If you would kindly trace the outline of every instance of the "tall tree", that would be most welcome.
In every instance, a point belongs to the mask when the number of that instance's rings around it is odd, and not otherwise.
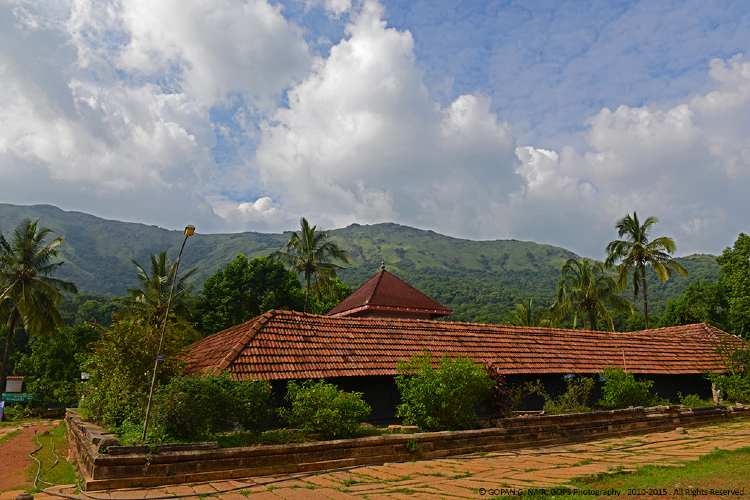
[[[641,225],[635,211],[632,217],[628,214],[616,222],[615,226],[621,239],[610,242],[605,248],[608,256],[605,262],[608,266],[616,264],[623,289],[627,284],[628,277],[632,271],[633,299],[637,301],[639,290],[642,290],[645,322],[645,328],[648,329],[648,306],[646,276],[646,267],[650,267],[654,270],[661,281],[665,281],[676,271],[683,276],[688,276],[688,272],[678,263],[672,259],[672,254],[677,250],[673,239],[668,237],[659,237],[650,242],[649,235],[652,228],[659,220],[655,217],[650,215]]]
[[[720,277],[717,286],[723,286],[724,297],[728,304],[727,325],[730,333],[747,337],[750,332],[750,236],[740,233],[732,248],[726,248],[716,260],[720,267]]]
[[[589,322],[589,329],[597,330],[597,319],[603,320],[609,331],[614,331],[614,326],[612,318],[607,308],[610,307],[616,310],[633,312],[632,306],[628,300],[618,294],[622,289],[619,282],[611,276],[607,275],[608,267],[603,263],[585,258],[580,261],[571,258],[566,262],[561,271],[562,276],[557,285],[557,300],[553,306],[555,313],[555,319],[559,321],[569,314],[574,313],[574,330],[577,326],[578,318],[582,316],[583,326],[586,330],[586,318]]]
[[[45,245],[44,240],[52,231],[48,228],[38,228],[39,219],[33,222],[25,218],[15,229],[10,242],[0,233],[0,285],[2,289],[0,296],[0,313],[8,326],[8,331],[0,375],[0,391],[5,389],[5,372],[13,336],[20,320],[27,334],[45,336],[51,334],[55,328],[64,328],[64,323],[57,308],[62,298],[61,291],[76,294],[78,290],[73,283],[51,277],[63,262],[54,262],[58,254],[58,248],[62,243],[64,238],[58,237]]]
[[[288,309],[297,310],[303,306],[303,292],[296,273],[288,270],[279,262],[272,263],[266,258],[256,258],[249,260],[241,253],[235,260],[227,264],[225,268],[219,270],[204,283],[203,292],[202,314],[200,322],[200,327],[204,334],[211,334],[249,320],[271,309]]]
[[[282,251],[275,252],[269,257],[274,261],[279,261],[289,269],[294,271],[303,276],[306,287],[304,309],[306,313],[311,287],[313,288],[317,296],[321,295],[322,291],[330,288],[329,280],[336,277],[336,270],[344,268],[336,262],[348,263],[348,255],[335,243],[330,241],[328,232],[323,230],[317,231],[315,226],[310,227],[308,222],[304,217],[300,219],[300,232],[294,232]]]
[[[146,323],[152,326],[159,328],[164,320],[172,282],[175,278],[176,264],[171,263],[167,250],[150,256],[151,266],[150,275],[136,260],[132,260],[138,271],[138,276],[141,286],[135,289],[127,289],[131,297],[112,299],[124,306],[123,310],[115,314],[115,318],[132,320],[137,323]],[[193,268],[181,277],[175,284],[170,315],[181,322],[191,322],[195,314],[194,306],[198,299],[190,295],[193,287],[186,283],[187,278],[193,274],[197,268]]]

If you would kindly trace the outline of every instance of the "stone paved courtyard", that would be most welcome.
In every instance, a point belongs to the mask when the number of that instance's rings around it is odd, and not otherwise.
[[[344,471],[251,478],[243,481],[220,481],[196,484],[143,489],[127,489],[90,493],[95,498],[150,498],[167,495],[207,494],[223,500],[268,499],[332,500],[362,498],[369,500],[439,498],[488,498],[488,491],[503,488],[532,488],[567,484],[572,478],[629,469],[648,464],[684,467],[684,462],[698,459],[716,448],[731,450],[750,445],[750,421],[739,421],[690,429],[684,434],[673,431],[549,448],[526,449],[515,452],[500,452],[362,467]],[[13,499],[20,492],[5,492],[0,495],[0,500]],[[69,487],[56,487],[56,491],[71,494],[74,490]],[[35,499],[56,498],[45,494],[36,494]],[[243,488],[234,492],[216,493],[233,488]],[[721,436],[726,434],[745,434],[741,436]]]

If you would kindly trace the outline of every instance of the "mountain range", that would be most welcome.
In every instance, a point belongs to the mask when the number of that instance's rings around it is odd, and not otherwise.
[[[349,254],[351,263],[338,275],[344,283],[355,288],[377,273],[383,261],[388,271],[455,311],[452,320],[490,322],[501,322],[505,311],[524,298],[533,297],[537,305],[548,305],[554,300],[556,284],[560,277],[560,270],[567,259],[580,257],[563,248],[533,242],[510,240],[476,241],[449,237],[434,232],[391,223],[368,225],[353,224],[345,228],[330,231],[331,238]],[[166,249],[175,260],[184,236],[181,232],[143,224],[108,220],[80,212],[68,212],[49,205],[22,206],[0,203],[0,230],[8,239],[20,220],[42,218],[39,224],[66,238],[60,249],[60,258],[65,262],[56,277],[76,282],[81,292],[114,296],[126,295],[128,288],[138,286],[133,258],[148,269],[150,255]],[[201,234],[197,227],[196,234],[188,239],[182,256],[181,271],[197,268],[191,279],[199,292],[206,279],[241,253],[249,258],[267,255],[282,248],[289,238],[289,233],[273,234],[250,232],[231,234]],[[662,284],[653,273],[649,282],[649,309],[659,315],[668,300],[680,297],[691,281],[701,278],[713,283],[719,275],[714,256],[700,254],[676,259],[691,273],[687,279],[677,275]]]

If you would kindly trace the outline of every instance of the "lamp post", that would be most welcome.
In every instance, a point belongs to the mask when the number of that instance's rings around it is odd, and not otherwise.
[[[195,226],[189,225],[185,227],[184,233],[185,237],[181,246],[176,263],[166,310],[155,363],[153,373],[146,412],[142,436],[142,441],[145,441],[153,395],[163,342],[168,320],[175,283],[177,280],[178,270],[182,252],[188,237],[193,235],[195,230]]]

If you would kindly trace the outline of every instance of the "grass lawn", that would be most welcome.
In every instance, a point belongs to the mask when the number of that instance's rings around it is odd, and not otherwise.
[[[30,493],[36,493],[49,486],[41,481],[55,485],[76,483],[77,479],[75,467],[71,463],[66,460],[67,448],[66,430],[64,425],[59,425],[47,433],[38,435],[42,449],[33,455],[42,463],[42,472],[37,488],[29,490]],[[37,463],[33,461],[26,473],[28,481],[33,482],[39,468]],[[56,459],[53,453],[53,444],[55,452],[59,458],[59,462],[53,467]],[[35,444],[37,440],[33,440]]]
[[[650,466],[639,467],[632,474],[603,474],[597,477],[583,478],[571,481],[574,487],[562,486],[555,488],[547,488],[546,493],[530,494],[532,492],[524,492],[523,498],[557,498],[576,499],[613,498],[664,498],[683,499],[742,498],[750,495],[750,453],[750,447],[744,447],[734,451],[716,450],[693,462],[686,462],[686,467]],[[495,496],[495,500],[519,498],[516,496]]]

